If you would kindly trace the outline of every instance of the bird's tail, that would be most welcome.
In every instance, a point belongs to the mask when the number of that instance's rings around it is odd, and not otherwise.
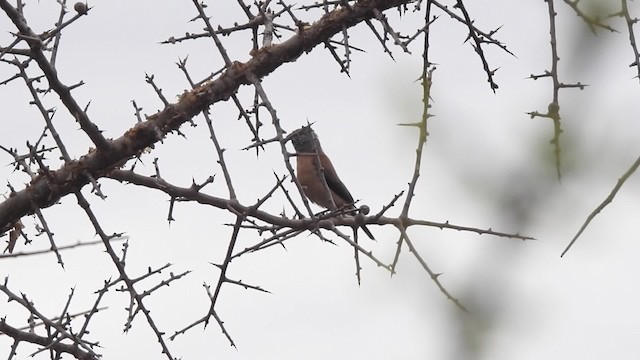
[[[372,233],[370,231],[366,226],[367,225],[362,225],[362,227],[361,227],[364,233],[372,240],[376,240]]]

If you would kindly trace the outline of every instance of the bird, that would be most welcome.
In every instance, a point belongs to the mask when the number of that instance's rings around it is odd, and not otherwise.
[[[318,137],[309,124],[294,131],[287,137],[287,141],[291,141],[296,151],[296,177],[304,192],[307,198],[314,203],[326,209],[333,210],[345,208],[350,209],[355,209],[353,197],[345,185],[339,177],[331,161],[322,148]],[[374,239],[370,231],[363,225],[362,229],[369,238]],[[322,180],[323,174],[326,186]]]

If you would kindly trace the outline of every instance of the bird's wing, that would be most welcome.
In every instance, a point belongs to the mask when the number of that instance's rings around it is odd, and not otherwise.
[[[344,184],[340,179],[337,174],[331,162],[327,156],[322,153],[320,157],[324,173],[325,179],[330,190],[332,191],[342,199],[344,203],[349,204],[353,203],[354,199]]]

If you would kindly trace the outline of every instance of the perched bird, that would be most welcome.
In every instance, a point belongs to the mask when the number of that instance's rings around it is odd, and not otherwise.
[[[338,176],[334,167],[331,161],[323,151],[317,136],[311,127],[308,125],[294,131],[286,138],[292,142],[297,153],[296,176],[307,198],[318,205],[331,210],[342,208],[354,208],[354,200],[351,194]],[[372,240],[374,238],[370,231],[363,226],[363,230]],[[325,186],[322,180],[323,175],[327,186]]]

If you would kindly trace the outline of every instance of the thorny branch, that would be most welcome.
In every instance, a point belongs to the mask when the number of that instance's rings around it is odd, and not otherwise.
[[[616,195],[623,185],[637,170],[640,165],[640,158],[638,158],[620,178],[609,194],[602,203],[597,206],[588,216],[575,235],[561,254],[562,258],[579,238],[594,218],[608,205],[612,202]],[[619,16],[623,18],[627,26],[630,46],[633,53],[634,61],[628,66],[637,68],[637,72],[636,78],[640,79],[640,58],[633,28],[634,24],[638,22],[638,18],[632,18],[628,8],[628,0],[621,0],[621,10],[617,13],[611,14],[609,17]],[[579,14],[590,27],[595,34],[595,27],[602,27],[615,33],[615,30],[601,23],[599,19],[592,19],[582,14],[577,6],[578,0],[573,1],[569,0],[564,0]]]
[[[12,326],[4,318],[0,319],[0,331],[14,339],[9,359],[14,358],[19,344],[28,343],[40,345],[55,358],[64,352],[79,359],[98,359],[98,343],[85,340],[91,320],[96,317],[111,289],[127,298],[124,331],[130,330],[136,318],[141,318],[152,331],[164,355],[171,360],[176,358],[167,342],[199,325],[206,326],[213,317],[231,346],[236,344],[228,327],[224,325],[218,304],[227,284],[267,293],[262,287],[230,278],[229,271],[232,260],[276,246],[285,246],[309,233],[331,244],[337,239],[353,248],[358,284],[362,275],[361,258],[395,274],[403,249],[407,249],[446,298],[466,312],[464,305],[447,289],[419,251],[410,233],[411,227],[424,226],[525,240],[532,237],[412,217],[411,208],[421,171],[432,104],[430,96],[436,68],[429,58],[433,23],[449,17],[456,26],[463,26],[470,42],[480,59],[491,90],[499,88],[484,51],[489,45],[513,55],[495,36],[499,29],[485,31],[476,26],[463,2],[458,0],[451,7],[438,0],[352,0],[325,1],[299,6],[284,0],[259,2],[236,1],[247,20],[230,24],[221,16],[210,17],[206,3],[192,0],[196,15],[191,19],[205,29],[168,38],[161,43],[170,45],[210,38],[212,47],[221,56],[212,65],[211,74],[196,82],[187,68],[186,59],[177,61],[190,86],[173,104],[156,83],[153,74],[145,77],[165,108],[145,118],[142,107],[133,99],[136,124],[116,139],[106,139],[99,126],[88,114],[88,105],[81,106],[74,93],[84,82],[68,85],[62,82],[57,66],[63,37],[62,30],[97,12],[83,3],[74,4],[75,14],[69,17],[66,0],[58,1],[60,8],[52,28],[39,33],[33,31],[24,15],[24,2],[0,0],[0,6],[12,25],[13,39],[6,45],[0,43],[0,63],[17,71],[0,82],[3,86],[17,80],[24,81],[30,104],[35,106],[44,121],[44,128],[36,142],[26,144],[26,151],[0,145],[10,157],[15,170],[29,175],[29,183],[19,190],[8,184],[9,196],[0,203],[0,234],[11,233],[8,250],[12,252],[20,235],[30,244],[22,219],[30,214],[37,217],[36,234],[45,233],[58,262],[64,265],[59,251],[95,243],[85,242],[69,245],[58,245],[53,224],[49,224],[42,210],[57,204],[72,193],[116,271],[115,279],[105,279],[90,310],[72,311],[75,291],[69,295],[61,314],[47,319],[26,295],[18,296],[10,290],[6,278],[0,289],[12,304],[18,304],[30,314],[30,332]],[[287,148],[286,133],[292,129],[280,118],[263,79],[286,63],[296,61],[322,44],[341,71],[348,75],[357,62],[352,51],[365,51],[354,45],[353,30],[355,26],[366,26],[392,60],[394,49],[411,55],[410,46],[422,39],[422,116],[419,122],[403,124],[418,129],[415,162],[409,185],[373,215],[346,216],[340,209],[314,215],[295,174]],[[149,299],[189,274],[189,270],[164,275],[172,265],[149,266],[147,272],[141,274],[127,266],[128,242],[119,251],[112,245],[123,236],[117,232],[109,236],[82,190],[91,183],[93,193],[106,200],[98,180],[113,184],[112,180],[158,191],[169,197],[169,220],[173,220],[173,209],[184,201],[214,208],[233,216],[232,233],[226,241],[226,251],[222,258],[211,263],[220,270],[214,285],[204,284],[209,306],[200,318],[185,320],[185,325],[168,337],[161,322],[150,312]],[[204,188],[215,182],[213,174],[198,184],[194,179],[189,187],[177,186],[161,175],[159,159],[153,160],[154,174],[148,177],[134,170],[169,134],[179,134],[184,122],[195,126],[200,113],[206,124],[214,155],[222,173],[227,196],[214,196]],[[274,151],[283,158],[286,175],[274,173],[276,180],[271,188],[252,205],[239,202],[241,189],[236,187],[225,151],[224,119],[215,119],[210,112],[211,105],[231,99],[251,135],[249,147],[259,156],[264,152]],[[554,125],[554,148],[557,172],[560,178],[560,137],[559,92],[560,88],[585,87],[581,83],[565,84],[559,81],[555,0],[547,0],[550,23],[552,68],[539,75],[531,75],[531,79],[550,77],[554,83],[552,100],[546,113],[531,112],[530,116],[552,118]],[[357,228],[365,225],[394,226],[399,231],[395,254],[389,261],[371,250],[370,245],[342,232],[341,227]],[[75,154],[67,148],[64,133],[59,132],[53,120],[55,115],[72,117],[93,146],[87,153]],[[397,8],[402,15],[410,4],[415,5],[414,12],[424,15],[422,24],[407,35],[396,29],[398,19],[387,15],[386,10]],[[249,59],[234,59],[225,45],[226,38],[250,33],[251,49]],[[640,67],[633,26],[638,21],[629,14],[626,0],[622,0],[622,9],[618,15],[626,20],[638,75]],[[271,213],[262,206],[280,191],[286,200],[281,214]],[[578,8],[578,1],[564,0],[591,27],[614,30],[598,20],[590,19]],[[611,199],[637,166],[637,161],[607,199],[586,221],[577,238],[591,220]],[[244,85],[253,89],[253,101],[248,107],[239,91]],[[74,332],[69,324],[79,312],[85,316],[80,331]],[[32,250],[0,255],[0,260],[43,252]],[[238,245],[239,236],[249,231],[254,238],[249,245]],[[396,218],[385,214],[397,204],[402,203],[401,213]],[[61,101],[53,105],[44,96],[54,92]],[[143,279],[159,278],[152,286],[142,286]],[[46,336],[36,334],[35,329],[40,323],[46,330]],[[59,152],[60,163],[44,155]],[[291,179],[296,189],[293,194],[285,179]],[[300,19],[310,14],[315,17],[308,22]],[[306,215],[301,210],[297,198],[302,199]],[[263,122],[263,108],[271,123]],[[124,169],[129,160],[134,160],[130,168]]]

